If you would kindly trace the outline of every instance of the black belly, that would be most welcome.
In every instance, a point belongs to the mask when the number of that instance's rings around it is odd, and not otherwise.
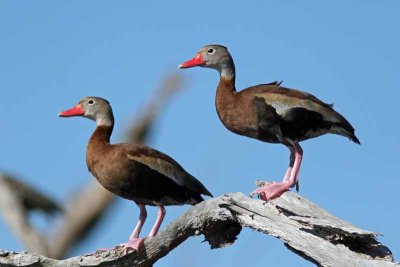
[[[322,114],[305,108],[299,107],[288,108],[283,114],[278,114],[273,106],[267,104],[263,98],[255,97],[253,100],[253,106],[257,115],[257,127],[259,136],[255,138],[263,141],[273,143],[285,143],[289,140],[297,142],[322,135],[328,133],[334,126],[338,126],[335,123],[324,121]]]
[[[116,179],[118,178],[113,179],[114,183],[103,184],[104,187],[113,193],[118,195],[123,198],[135,201],[138,204],[158,206],[156,205],[178,205],[189,204],[194,205],[204,200],[198,192],[194,192],[183,186],[178,185],[175,181],[162,174],[157,171],[152,169],[145,165],[138,162],[132,163],[132,167],[120,176],[125,178]]]
[[[334,123],[330,122],[324,121],[323,116],[317,112],[308,110],[304,108],[292,108],[287,111],[284,116],[280,121],[280,126],[282,133],[284,137],[297,142],[312,138],[328,133],[335,125]]]

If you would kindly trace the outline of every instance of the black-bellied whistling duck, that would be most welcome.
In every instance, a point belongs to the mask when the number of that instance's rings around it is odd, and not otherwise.
[[[217,88],[216,101],[216,107],[218,115],[223,124],[232,132],[262,141],[272,143],[282,143],[290,149],[290,163],[282,182],[273,182],[253,191],[251,195],[258,194],[261,199],[266,200],[278,197],[290,188],[295,186],[298,191],[298,179],[303,153],[298,142],[329,133],[337,134],[347,137],[352,141],[358,144],[360,143],[354,133],[354,129],[344,117],[333,109],[333,105],[326,104],[311,94],[301,91],[282,87],[278,82],[253,86],[238,92],[235,87],[235,68],[233,60],[226,47],[219,45],[208,45],[200,49],[194,58],[181,64],[178,68],[188,68],[197,66],[215,69],[220,72],[220,80]]]
[[[130,249],[139,250],[145,239],[138,237],[147,215],[145,205],[159,206],[157,219],[148,237],[156,236],[165,215],[164,206],[171,205],[196,204],[203,201],[202,194],[212,196],[210,192],[194,177],[187,172],[173,159],[167,155],[151,148],[135,144],[110,144],[110,137],[113,131],[114,119],[111,107],[107,100],[97,97],[85,97],[74,107],[58,114],[62,117],[82,116],[95,121],[97,126],[87,146],[86,162],[89,170],[97,179],[102,186],[113,193],[126,199],[135,201],[140,210],[139,220],[128,242],[124,244],[124,253]]]

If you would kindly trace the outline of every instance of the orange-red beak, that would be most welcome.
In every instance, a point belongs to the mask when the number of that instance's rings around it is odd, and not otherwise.
[[[179,65],[179,68],[189,68],[191,67],[204,65],[206,62],[203,58],[201,53],[198,53],[194,58]]]
[[[79,104],[74,107],[65,111],[58,113],[58,116],[63,117],[81,116],[83,116],[85,112],[82,108],[80,104]]]

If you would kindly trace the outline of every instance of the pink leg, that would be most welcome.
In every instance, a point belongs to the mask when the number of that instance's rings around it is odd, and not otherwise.
[[[290,162],[287,170],[283,179],[283,181],[288,181],[292,172],[293,167],[295,159],[295,152],[293,148],[291,147],[289,147],[290,153]]]
[[[140,238],[138,237],[139,235],[145,220],[147,216],[147,213],[144,205],[138,205],[140,209],[140,212],[139,221],[134,230],[128,242],[124,244],[124,254],[128,252],[131,249],[138,251],[143,246],[145,238]],[[157,234],[166,213],[165,208],[162,206],[158,206],[158,210],[157,217],[156,221],[151,231],[150,232],[149,237],[153,237]]]
[[[293,171],[294,175],[294,177],[290,179],[292,182],[291,187],[292,187],[296,186],[296,190],[298,191],[299,185],[299,178],[298,180],[301,164],[303,155],[303,151],[299,144],[297,143],[295,143],[295,159]]]
[[[139,205],[137,206],[141,209],[140,210],[139,220],[131,235],[129,239],[132,240],[130,239],[138,238],[145,221],[147,217],[147,213],[146,209],[144,205]]]
[[[290,153],[290,163],[283,180],[283,182],[290,182],[290,179],[294,164],[295,160],[296,151],[298,151],[300,152],[300,156],[301,158],[302,156],[303,152],[300,146],[296,143],[297,147],[296,148],[292,147],[289,147]],[[299,171],[297,171],[297,174],[295,178],[295,183],[290,186],[292,187],[296,186],[296,190],[298,193],[299,189],[299,185],[298,181]],[[300,157],[300,163],[301,165],[301,159]],[[300,166],[299,167],[300,169]]]
[[[157,234],[163,220],[165,216],[166,212],[164,207],[162,206],[158,206],[157,218],[155,223],[152,229],[149,234],[149,237],[152,237],[156,235]]]
[[[141,209],[140,210],[139,220],[127,243],[123,244],[124,248],[124,253],[128,252],[131,249],[138,251],[142,247],[144,242],[144,238],[139,238],[139,235],[146,219],[147,217],[147,213],[146,209],[144,205],[139,205],[137,206]]]
[[[302,159],[303,156],[303,152],[301,148],[298,143],[294,143],[290,149],[291,153],[290,160],[290,164],[282,182],[275,182],[268,184],[264,185],[264,186],[253,191],[250,195],[258,194],[262,200],[270,200],[278,197],[284,193],[284,192],[288,191],[290,187],[294,187],[298,188],[298,177]]]

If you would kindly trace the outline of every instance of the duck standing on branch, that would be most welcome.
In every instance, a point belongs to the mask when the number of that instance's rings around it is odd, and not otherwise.
[[[145,238],[138,238],[147,216],[145,205],[158,206],[158,215],[155,223],[148,237],[152,237],[157,234],[166,212],[164,206],[171,205],[196,204],[203,201],[202,194],[212,196],[210,192],[194,177],[187,172],[173,159],[167,155],[151,148],[135,144],[110,144],[110,137],[113,131],[114,119],[111,107],[107,100],[97,97],[85,97],[75,107],[57,114],[62,117],[82,116],[95,121],[97,126],[88,143],[86,158],[88,169],[97,179],[102,186],[111,192],[121,197],[136,202],[140,210],[139,220],[128,242],[124,244],[124,252],[133,249],[138,251],[143,244]]]
[[[216,95],[216,107],[218,115],[224,126],[234,133],[270,143],[282,143],[290,149],[290,163],[282,182],[275,182],[267,184],[253,191],[251,195],[257,194],[263,200],[272,199],[278,197],[290,188],[295,186],[298,191],[298,179],[303,153],[298,142],[329,133],[345,136],[355,143],[361,144],[354,133],[354,129],[348,121],[340,114],[334,110],[332,105],[326,104],[311,94],[301,91],[283,87],[277,82],[252,86],[237,93],[235,86],[235,68],[233,60],[226,47],[219,45],[208,45],[200,49],[194,58],[181,64],[178,68],[188,68],[197,66],[215,69],[219,71],[220,77]]]

